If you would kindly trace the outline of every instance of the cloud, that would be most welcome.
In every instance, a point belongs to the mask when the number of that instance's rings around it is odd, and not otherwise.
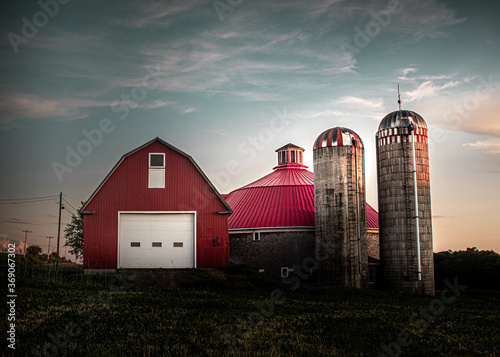
[[[230,135],[228,131],[222,128],[219,128],[215,129],[207,129],[206,131],[210,133],[215,134],[222,136],[228,136]]]
[[[204,2],[200,0],[185,0],[183,1],[175,0],[173,1],[147,1],[139,3],[129,1],[128,4],[122,4],[122,6],[132,8],[136,10],[126,16],[115,17],[113,21],[115,23],[125,27],[137,28],[154,27],[169,27],[176,18],[184,14],[196,7],[203,4]]]
[[[181,113],[186,114],[191,113],[197,111],[197,109],[192,107],[188,107],[188,108],[181,109]]]
[[[493,76],[486,79],[482,77],[481,76],[469,83],[467,89],[460,91],[458,87],[453,93],[441,92],[436,92],[434,96],[424,98],[418,103],[419,107],[424,108],[427,114],[425,118],[428,124],[446,130],[460,131],[468,133],[492,136],[500,138],[500,83],[494,81]],[[467,146],[472,149],[479,149],[481,145],[471,146]],[[488,146],[483,146],[484,150]]]
[[[454,216],[440,215],[433,215],[432,218],[435,219],[446,219],[455,218]]]
[[[10,123],[17,119],[23,118],[21,119],[45,118],[50,117],[54,118],[69,117],[82,117],[81,113],[71,110],[63,103],[52,100],[42,98],[36,95],[21,93],[6,93],[1,96],[0,103],[0,112],[1,114],[0,125],[5,125]]]
[[[442,85],[434,85],[432,81],[429,80],[422,83],[414,90],[405,92],[404,95],[405,101],[408,102],[418,101],[425,97],[431,96],[436,94],[436,93],[445,89],[458,86],[462,82],[458,81],[449,81]]]
[[[402,74],[402,75],[397,78],[400,80],[412,80],[406,76],[411,73],[415,73],[418,72],[419,68],[413,67],[408,67],[400,70]]]
[[[153,109],[170,106],[171,105],[175,104],[177,103],[173,101],[155,100],[154,101],[147,103],[142,104],[142,103],[137,106],[138,108],[145,109]]]
[[[477,141],[473,143],[467,143],[463,144],[463,146],[474,150],[478,150],[483,151],[487,153],[494,154],[500,154],[500,140],[486,140],[484,141]]]
[[[465,22],[466,18],[458,18],[456,12],[445,4],[436,0],[421,0],[419,1],[405,1],[400,4],[401,13],[393,15],[393,21],[388,25],[388,30],[403,35],[411,35],[414,41],[418,41],[425,38],[449,37],[448,27]]]
[[[430,75],[426,74],[420,75],[416,75],[408,76],[413,73],[417,73],[420,69],[419,67],[406,67],[396,71],[402,74],[398,78],[398,80],[408,81],[412,82],[425,81],[430,81],[449,80],[456,79],[457,75],[456,73],[448,74]],[[463,82],[467,82],[467,83],[476,78],[475,77],[470,76],[463,78]]]
[[[336,117],[340,117],[344,115],[341,111],[335,110],[328,109],[324,110],[314,111],[304,112],[300,112],[295,115],[295,117],[302,120],[307,119],[328,118]]]
[[[344,104],[351,104],[358,107],[360,106],[369,108],[373,110],[377,110],[384,111],[384,107],[382,98],[376,98],[372,99],[364,98],[353,96],[345,96],[333,102],[337,105]]]

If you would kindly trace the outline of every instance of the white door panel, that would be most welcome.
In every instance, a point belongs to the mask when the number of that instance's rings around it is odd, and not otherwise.
[[[194,224],[194,213],[146,213],[142,214],[132,213],[120,213],[119,242],[119,268],[194,268],[194,237],[195,233]],[[140,247],[132,247],[131,243],[140,243]],[[153,243],[161,243],[161,247],[153,247]],[[174,247],[174,242],[178,245],[183,245]]]

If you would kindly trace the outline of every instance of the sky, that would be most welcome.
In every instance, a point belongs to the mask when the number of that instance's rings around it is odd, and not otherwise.
[[[493,1],[384,0],[368,1],[317,0],[313,1],[280,0],[274,1],[223,0],[209,1],[78,1],[58,0],[25,1],[3,0],[0,11],[0,168],[0,239],[22,241],[29,229],[28,244],[36,244],[47,250],[48,236],[57,236],[58,192],[64,193],[63,228],[82,201],[86,201],[121,156],[157,136],[192,156],[221,193],[228,193],[271,172],[277,161],[275,150],[290,142],[306,149],[303,160],[312,172],[312,145],[319,133],[339,125],[359,133],[365,145],[367,202],[377,209],[375,137],[379,122],[387,114],[397,109],[397,84],[401,87],[402,108],[418,112],[429,126],[434,251],[459,250],[469,247],[500,251],[497,217],[500,206],[500,21],[500,3]],[[50,197],[40,202],[9,204],[7,199]]]

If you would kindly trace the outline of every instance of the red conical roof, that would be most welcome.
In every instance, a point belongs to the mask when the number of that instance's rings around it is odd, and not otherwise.
[[[280,168],[258,180],[228,194],[226,200],[234,212],[229,218],[229,228],[285,227],[308,226],[314,226],[314,196],[313,173],[304,168]]]
[[[301,156],[299,162],[283,162],[274,168],[273,172],[247,185],[235,190],[228,194],[223,196],[234,212],[229,217],[229,229],[276,227],[315,227],[314,188],[314,174],[307,170],[307,166],[302,165]],[[378,228],[378,214],[372,207],[367,204],[367,222],[368,228]],[[289,144],[276,151],[298,148],[294,144]]]
[[[223,195],[226,201],[230,205],[234,212],[229,218],[229,229],[244,228],[279,227],[315,227],[314,206],[314,186],[313,173],[305,169],[285,168],[279,169],[248,185],[233,191],[227,195]],[[366,206],[367,228],[378,228],[378,214],[367,202]]]

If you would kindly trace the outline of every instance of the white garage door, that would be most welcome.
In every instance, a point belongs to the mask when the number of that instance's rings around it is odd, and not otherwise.
[[[195,244],[194,213],[120,213],[119,240],[119,268],[195,268]]]

